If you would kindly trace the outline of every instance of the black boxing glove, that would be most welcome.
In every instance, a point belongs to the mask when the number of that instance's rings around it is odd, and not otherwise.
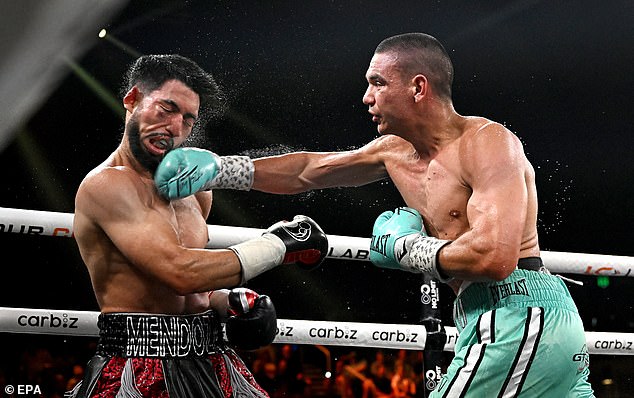
[[[305,269],[313,269],[318,267],[323,261],[327,254],[328,248],[328,240],[326,235],[316,222],[309,217],[297,214],[292,221],[282,221],[271,226],[262,236],[229,247],[237,256],[242,267],[242,284],[260,274],[281,264],[296,264]]]
[[[246,288],[235,288],[229,292],[228,297],[229,307],[227,311],[229,317],[226,323],[226,332],[229,343],[239,349],[244,350],[255,350],[271,344],[275,337],[277,329],[277,322],[276,311],[272,301],[267,295],[259,295],[255,292]]]
[[[301,215],[296,215],[292,221],[281,221],[268,228],[266,233],[272,234],[278,236],[282,241],[287,249],[282,264],[298,264],[302,269],[311,270],[317,268],[323,261],[327,254],[328,248],[328,240],[326,235],[318,224],[309,217]]]

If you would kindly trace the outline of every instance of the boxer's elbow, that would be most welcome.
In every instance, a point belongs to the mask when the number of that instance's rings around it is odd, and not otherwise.
[[[194,293],[198,293],[198,289],[195,288],[192,280],[184,278],[176,278],[169,282],[168,286],[173,290],[175,294],[183,296],[189,295]]]
[[[163,278],[163,283],[169,287],[175,294],[183,296],[198,292],[201,290],[199,284],[196,280],[190,273],[186,272],[181,272],[179,273],[172,273]]]
[[[475,267],[480,277],[487,280],[500,281],[507,278],[515,270],[518,257],[519,250],[502,243],[494,241],[490,241],[482,245],[476,250],[476,256]]]
[[[163,271],[157,276],[165,286],[172,290],[176,295],[187,295],[207,290],[203,283],[204,279],[197,270],[199,268],[192,262],[183,261],[183,259],[178,260],[174,259],[167,259],[164,264]]]
[[[511,262],[510,257],[506,258],[500,261],[492,262],[486,269],[485,275],[490,279],[494,281],[501,281],[509,277],[516,267],[515,263]]]

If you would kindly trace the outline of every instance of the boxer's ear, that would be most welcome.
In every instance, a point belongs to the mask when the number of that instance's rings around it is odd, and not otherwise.
[[[125,108],[128,112],[133,113],[134,109],[139,104],[143,97],[142,93],[136,85],[127,92],[123,99],[123,104]]]

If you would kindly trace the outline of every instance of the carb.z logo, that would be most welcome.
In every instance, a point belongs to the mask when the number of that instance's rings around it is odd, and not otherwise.
[[[282,323],[280,323],[276,329],[276,335],[289,337],[293,337],[294,336],[293,331],[294,327],[289,325],[286,325]]]
[[[387,331],[382,331],[376,330],[371,333],[372,339],[376,341],[395,342],[418,343],[418,333],[407,330],[403,332],[399,330]]]
[[[22,315],[18,316],[17,321],[18,325],[24,327],[56,328],[63,327],[61,328],[77,329],[78,327],[76,324],[79,318],[71,317],[65,313],[61,314],[61,317],[51,313],[48,315]]]
[[[594,344],[594,348],[598,349],[607,350],[617,350],[632,351],[632,341],[621,341],[616,339],[614,340],[597,340]]]
[[[356,340],[357,336],[358,330],[346,327],[342,328],[335,326],[334,328],[330,327],[310,328],[309,332],[309,336],[314,338],[335,339],[352,340]]]

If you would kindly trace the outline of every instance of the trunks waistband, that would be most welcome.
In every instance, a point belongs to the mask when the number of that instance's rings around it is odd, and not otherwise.
[[[454,303],[454,321],[459,331],[470,321],[491,310],[504,307],[516,307],[520,308],[531,307],[556,308],[577,312],[576,306],[567,288],[561,279],[547,272],[537,272],[521,268],[515,270],[509,277],[501,281],[472,283],[457,297]]]
[[[200,357],[220,351],[224,344],[222,328],[217,314],[214,310],[199,314],[183,315],[146,314],[130,313],[114,313],[100,314],[98,318],[98,325],[100,332],[97,354],[106,356],[168,358]]]
[[[518,260],[517,268],[521,269],[534,271],[538,271],[543,267],[544,267],[542,260],[540,257],[525,257],[527,258],[522,258]]]

